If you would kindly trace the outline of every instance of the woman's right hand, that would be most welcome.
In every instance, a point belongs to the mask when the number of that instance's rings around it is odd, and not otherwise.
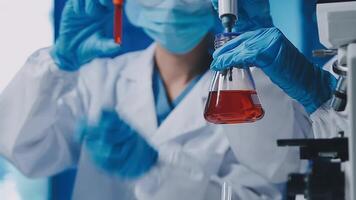
[[[106,34],[107,30],[112,28],[113,5],[112,0],[68,0],[63,11],[60,26],[59,38],[57,40],[52,50],[51,54],[60,69],[68,71],[77,71],[82,65],[87,63],[97,57],[112,57],[116,56],[120,53],[121,49],[119,45],[115,43],[112,34]]]
[[[281,31],[276,28],[265,28],[244,33],[227,43],[222,47],[218,49],[214,52],[214,60],[211,66],[212,70],[224,70],[230,67],[248,67],[255,66],[259,68],[277,85],[282,89],[291,97],[295,99],[303,105],[308,113],[312,113],[328,100],[329,100],[336,85],[336,79],[328,72],[314,65],[285,37]]]

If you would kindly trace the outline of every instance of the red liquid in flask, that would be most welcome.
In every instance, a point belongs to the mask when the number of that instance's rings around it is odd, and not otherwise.
[[[224,91],[210,91],[208,101],[206,105],[204,116],[206,120],[212,123],[219,124],[234,124],[239,123],[254,122],[260,119],[264,116],[264,111],[258,99],[256,91],[250,90],[228,90]]]

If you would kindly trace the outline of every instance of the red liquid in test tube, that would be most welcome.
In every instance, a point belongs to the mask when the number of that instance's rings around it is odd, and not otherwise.
[[[123,1],[125,0],[113,0],[114,8],[114,39],[117,44],[121,44],[122,42],[122,32],[123,10]]]

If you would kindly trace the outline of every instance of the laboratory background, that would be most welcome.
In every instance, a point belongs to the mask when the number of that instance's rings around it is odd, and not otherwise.
[[[0,23],[1,27],[0,36],[0,55],[2,55],[0,61],[0,94],[25,62],[29,55],[39,48],[52,45],[56,39],[59,28],[59,23],[65,0],[34,0],[30,1],[26,0],[15,1],[11,0],[0,0]],[[47,179],[30,179],[26,178],[6,161],[0,158],[0,200],[23,200],[70,199],[72,192],[74,178],[76,174],[75,169],[67,171]],[[315,11],[315,4],[310,4],[310,0],[270,0],[273,19],[275,26],[279,28],[298,49],[320,66],[324,64],[326,60],[312,57],[312,50],[321,46],[317,40],[312,40],[312,38],[317,38],[318,32],[317,31]],[[141,30],[131,25],[125,17],[124,25],[123,52],[128,52],[146,48],[152,41]]]

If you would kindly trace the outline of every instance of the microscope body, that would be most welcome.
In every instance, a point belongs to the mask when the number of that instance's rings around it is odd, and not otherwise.
[[[304,174],[298,173],[289,174],[286,192],[287,200],[295,200],[298,195],[302,195],[309,200],[345,200],[345,173],[342,164],[348,160],[348,140],[344,137],[338,137],[340,138],[324,139],[302,139],[280,140],[277,141],[278,146],[300,147],[300,159],[309,161],[309,168],[308,172]]]
[[[330,105],[338,112],[346,110],[347,98],[347,74],[350,64],[347,60],[348,48],[349,45],[356,42],[356,1],[324,0],[319,0],[317,6],[317,18],[320,42],[327,48],[324,55],[337,55],[337,61],[333,65],[333,70],[339,77],[337,86]]]
[[[300,149],[300,158],[309,161],[309,171],[304,174],[290,174],[287,186],[287,199],[291,200],[295,199],[297,195],[302,195],[308,200],[356,200],[356,95],[356,1],[348,0],[317,0],[317,18],[320,42],[328,49],[324,50],[318,50],[313,53],[317,56],[336,56],[337,60],[333,65],[333,71],[338,77],[338,83],[331,101],[330,106],[337,112],[347,112],[348,126],[340,138],[336,136],[339,133],[331,133],[336,138],[329,138],[297,140],[280,140],[277,142],[279,146],[298,146]]]
[[[317,6],[317,12],[318,26],[320,42],[327,48],[335,52],[338,60],[333,64],[333,70],[338,76],[338,83],[331,102],[331,106],[338,112],[345,111],[348,116],[348,126],[345,131],[345,136],[348,137],[348,149],[350,158],[348,162],[345,163],[345,189],[346,199],[356,200],[356,118],[356,1],[319,0]]]

